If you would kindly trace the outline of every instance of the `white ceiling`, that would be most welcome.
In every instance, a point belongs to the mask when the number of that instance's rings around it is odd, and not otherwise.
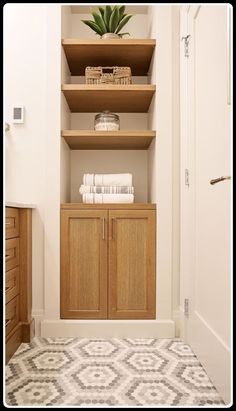
[[[71,12],[74,14],[80,13],[84,14],[91,13],[91,8],[97,7],[101,5],[99,4],[97,4],[93,5],[91,4],[87,6],[75,5],[71,5]],[[131,6],[126,6],[126,12],[129,14],[147,14],[147,12],[148,6],[138,5],[135,5]]]

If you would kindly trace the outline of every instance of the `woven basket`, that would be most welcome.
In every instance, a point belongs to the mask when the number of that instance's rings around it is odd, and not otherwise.
[[[104,67],[98,66],[100,67],[86,67],[85,72],[86,84],[130,84],[132,83],[131,74],[131,68],[129,67]]]

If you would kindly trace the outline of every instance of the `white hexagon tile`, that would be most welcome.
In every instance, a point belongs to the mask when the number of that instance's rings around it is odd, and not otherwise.
[[[196,357],[189,346],[177,339],[109,339],[49,338],[35,338],[30,344],[22,344],[11,359],[6,367],[6,404],[10,406],[63,406],[71,405],[83,407],[122,406],[132,407],[141,406],[213,406],[225,405]]]

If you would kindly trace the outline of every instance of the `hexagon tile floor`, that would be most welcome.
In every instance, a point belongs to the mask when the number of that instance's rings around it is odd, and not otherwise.
[[[224,404],[190,347],[177,339],[96,339],[62,338],[36,338],[29,344],[25,343],[21,345],[6,367],[6,404],[10,406],[24,405],[39,406],[65,406],[96,407],[143,406],[147,407],[170,406],[211,406]]]

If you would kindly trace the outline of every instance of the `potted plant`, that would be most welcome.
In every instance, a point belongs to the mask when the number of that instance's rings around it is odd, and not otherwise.
[[[131,35],[128,33],[119,33],[125,25],[129,21],[132,16],[131,14],[125,14],[125,6],[113,6],[115,7],[107,6],[104,7],[98,7],[100,13],[93,11],[92,13],[94,20],[82,20],[82,22],[88,26],[97,34],[103,39],[106,38],[122,38],[125,34]]]

